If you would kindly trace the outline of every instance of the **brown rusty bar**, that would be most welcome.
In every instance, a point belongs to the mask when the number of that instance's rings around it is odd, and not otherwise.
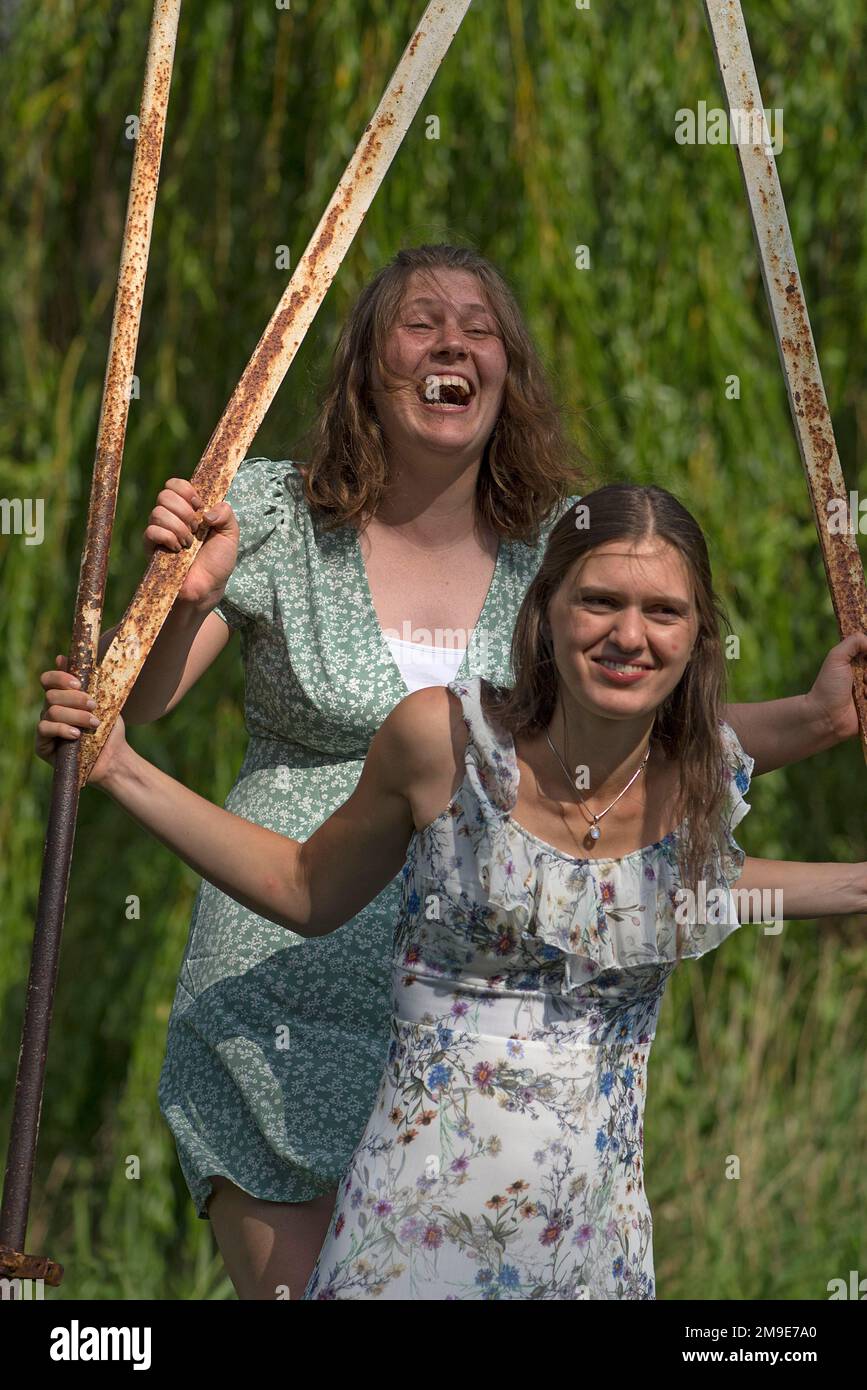
[[[50,1286],[58,1286],[62,1281],[64,1267],[48,1258],[26,1255],[0,1244],[0,1271],[5,1278],[31,1281],[40,1280]]]
[[[151,24],[137,140],[135,148],[98,431],[86,534],[78,584],[68,668],[88,690],[96,661],[107,569],[134,368],[181,0],[155,0]],[[45,1258],[23,1255],[35,1162],[44,1083],[44,1075],[79,797],[79,743],[59,741],[55,759],[51,801],[43,859],[0,1218],[0,1275],[60,1283],[63,1267]]]
[[[427,7],[398,64],[383,97],[364,133],[222,416],[191,479],[207,509],[224,498],[238,466],[255,435],[401,143],[406,132],[469,7],[470,0],[434,0]],[[158,635],[208,530],[201,524],[190,548],[178,553],[157,549],[96,672],[93,692],[101,722],[99,728],[82,736],[79,781],[83,785]]]
[[[834,527],[841,506],[849,516],[848,498],[798,268],[779,177],[740,0],[704,0],[715,55],[728,106],[729,129],[736,134],[736,149],[747,195],[760,263],[801,458],[803,463],[834,609],[842,636],[867,631],[867,587],[855,532]],[[859,656],[854,664],[854,692],[864,754],[867,761],[867,661]]]

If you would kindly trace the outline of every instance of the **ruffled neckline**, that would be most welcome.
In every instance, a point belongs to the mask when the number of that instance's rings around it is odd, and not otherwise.
[[[546,850],[563,859],[568,863],[578,865],[602,863],[609,864],[617,864],[664,849],[670,844],[676,844],[685,828],[685,822],[682,822],[657,841],[623,855],[615,857],[593,856],[572,856],[545,841],[514,819],[514,817],[507,813],[507,818],[514,829],[537,844],[541,849]]]
[[[677,860],[678,842],[685,829],[685,821],[657,841],[617,858],[576,858],[552,846],[511,818],[519,777],[513,738],[504,736],[489,723],[481,709],[481,676],[448,685],[461,701],[469,735],[465,753],[465,777],[447,808],[417,834],[430,834],[430,852],[437,856],[437,827],[451,818],[459,845],[468,836],[473,848],[473,873],[485,903],[494,910],[498,925],[511,927],[540,965],[562,957],[564,991],[570,992],[605,974],[646,966],[672,968],[679,958],[700,956],[716,946],[740,926],[731,887],[741,872],[745,856],[731,833],[750,808],[744,797],[753,765],[730,725],[720,724],[721,747],[730,774],[730,795],[723,813],[726,819],[718,861],[707,870],[706,890],[719,893],[708,922],[681,920],[681,948],[678,954],[676,904],[681,883]]]

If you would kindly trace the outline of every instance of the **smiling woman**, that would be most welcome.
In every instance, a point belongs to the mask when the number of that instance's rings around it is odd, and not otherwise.
[[[475,484],[474,515],[493,535],[535,544],[541,523],[563,499],[566,481],[575,479],[580,455],[568,445],[552,392],[514,296],[498,271],[479,254],[464,248],[437,246],[403,250],[364,288],[335,351],[331,385],[313,435],[305,487],[309,506],[325,524],[338,525],[375,516],[403,528],[404,535],[442,546],[467,529],[466,497],[447,524],[441,502],[435,528],[424,526],[425,502],[482,455]],[[470,391],[465,399],[435,399],[444,382],[466,384]],[[395,506],[407,470],[424,492]]]
[[[436,448],[440,459],[437,482],[464,469],[493,436],[501,413],[509,360],[503,336],[491,311],[478,302],[478,284],[472,272],[455,270],[425,271],[416,269],[409,275],[404,296],[388,335],[381,362],[376,361],[372,375],[372,393],[377,412],[399,458],[404,462],[423,447]],[[384,515],[381,507],[377,520],[399,525],[411,519],[408,515]],[[493,541],[492,529],[483,522],[483,529]],[[458,536],[466,531],[466,522],[459,524]],[[443,450],[448,452],[448,464],[443,461]]]
[[[725,664],[717,632],[729,622],[712,585],[708,553],[702,532],[688,512],[666,490],[614,483],[593,493],[593,530],[572,524],[568,515],[553,529],[540,569],[531,583],[514,632],[512,658],[522,676],[497,705],[497,718],[540,759],[547,786],[562,785],[564,775],[557,754],[572,768],[567,731],[579,723],[588,730],[582,761],[584,786],[593,788],[592,807],[580,797],[571,817],[587,852],[594,851],[593,815],[618,795],[652,747],[645,774],[618,804],[617,825],[606,831],[605,854],[616,854],[630,842],[648,843],[686,820],[694,827],[690,842],[683,842],[683,880],[692,888],[715,848],[711,831],[726,793],[726,777],[718,759],[719,725],[724,716]],[[644,737],[636,744],[633,727],[649,711],[653,712]],[[583,516],[587,498],[575,512]]]

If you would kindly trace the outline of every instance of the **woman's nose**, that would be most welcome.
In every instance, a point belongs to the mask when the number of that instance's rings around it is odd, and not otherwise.
[[[444,325],[437,336],[433,352],[438,353],[466,355],[467,348],[464,335],[456,325]]]
[[[643,617],[636,609],[627,609],[616,615],[610,632],[610,636],[624,652],[634,652],[643,648],[645,644],[645,631]]]

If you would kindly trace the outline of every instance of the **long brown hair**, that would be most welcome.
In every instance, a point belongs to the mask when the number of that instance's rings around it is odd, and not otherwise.
[[[315,520],[325,529],[351,523],[361,527],[376,513],[389,479],[384,437],[371,391],[374,362],[386,390],[405,390],[409,380],[390,371],[383,358],[386,338],[399,313],[408,279],[415,270],[434,281],[440,269],[466,271],[475,275],[502,334],[508,365],[501,412],[485,447],[477,482],[476,517],[506,539],[536,543],[541,524],[570,491],[578,491],[576,463],[582,456],[565,439],[560,412],[514,296],[499,270],[474,250],[441,243],[402,250],[365,286],[345,323],[336,346],[324,402],[310,436],[309,462],[304,471],[306,501]]]
[[[483,685],[483,701],[492,717],[512,735],[546,730],[555,712],[559,683],[552,643],[542,627],[552,597],[573,565],[607,542],[658,539],[668,543],[683,557],[690,579],[699,624],[694,649],[680,681],[658,709],[653,734],[666,753],[679,764],[678,823],[687,822],[688,834],[680,838],[679,865],[683,885],[695,891],[722,848],[721,813],[729,782],[718,729],[724,707],[726,675],[720,628],[730,626],[724,609],[714,590],[706,541],[696,520],[670,492],[658,487],[622,483],[602,487],[581,498],[552,529],[539,570],[529,586],[518,614],[510,652],[515,679],[511,689]]]

